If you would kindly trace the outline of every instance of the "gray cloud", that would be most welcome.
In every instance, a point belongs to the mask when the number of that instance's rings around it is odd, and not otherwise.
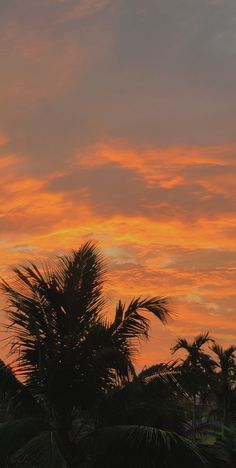
[[[167,189],[160,187],[148,187],[144,178],[133,171],[129,169],[125,169],[115,164],[110,164],[87,169],[80,168],[67,175],[56,178],[48,185],[48,189],[62,192],[76,200],[81,200],[81,189],[86,189],[89,199],[94,211],[102,215],[107,216],[118,214],[133,216],[137,215],[150,217],[154,220],[163,219],[182,219],[191,221],[196,220],[200,217],[211,218],[218,217],[220,213],[231,213],[235,212],[235,207],[233,201],[229,199],[221,193],[211,193],[199,183],[185,183]]]
[[[177,2],[169,2],[165,0],[136,0],[113,2],[116,7],[105,9],[106,2],[102,0],[100,9],[98,1],[89,3],[95,8],[95,15],[89,15],[81,21],[59,24],[58,19],[76,6],[78,2],[71,0],[64,2],[53,0],[27,0],[6,2],[2,0],[0,4],[1,10],[1,48],[2,65],[0,101],[4,108],[3,125],[12,137],[12,150],[25,153],[29,158],[29,164],[35,172],[45,172],[55,166],[59,167],[75,148],[86,146],[104,137],[126,139],[135,145],[146,144],[157,145],[226,143],[235,140],[236,100],[234,89],[236,76],[235,47],[235,27],[236,5],[234,0],[227,0],[219,2],[202,0],[181,0]]]
[[[169,253],[173,260],[166,268],[175,268],[179,270],[194,271],[198,272],[211,271],[218,271],[232,269],[236,269],[236,250],[214,249],[183,249],[179,248],[171,249]]]

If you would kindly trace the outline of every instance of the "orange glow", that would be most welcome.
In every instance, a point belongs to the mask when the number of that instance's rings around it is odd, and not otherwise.
[[[6,145],[9,141],[9,136],[7,134],[3,133],[0,132],[0,146],[2,146]]]
[[[212,216],[215,201],[203,214],[202,207],[209,197],[219,193],[218,182],[223,175],[217,172],[210,176],[198,174],[202,192],[198,193],[195,210],[186,214],[184,194],[176,206],[179,188],[187,183],[187,177],[192,178],[191,173],[186,174],[186,168],[200,164],[228,165],[231,176],[229,183],[224,185],[224,196],[232,196],[234,163],[232,156],[234,150],[232,146],[209,148],[179,148],[159,149],[140,153],[130,148],[119,148],[103,145],[93,152],[72,158],[61,170],[40,178],[22,175],[22,164],[26,164],[27,159],[5,156],[0,159],[1,181],[0,193],[1,197],[0,218],[2,237],[0,246],[1,264],[1,277],[8,278],[11,266],[29,260],[43,260],[77,247],[87,239],[96,239],[108,259],[109,282],[106,291],[109,314],[114,310],[114,304],[119,297],[127,301],[134,295],[166,295],[171,297],[174,318],[166,328],[152,320],[152,338],[150,343],[143,348],[142,355],[137,362],[139,366],[170,357],[169,350],[177,335],[191,336],[208,329],[224,344],[235,342],[236,320],[235,316],[236,226],[236,212],[229,206],[228,211],[219,206]],[[126,203],[119,199],[116,211],[106,212],[102,201],[98,203],[99,194],[92,198],[93,185],[85,184],[83,176],[81,185],[71,188],[70,178],[83,168],[87,174],[96,167],[112,164],[130,170],[136,175],[141,174],[147,195],[157,188],[157,199],[148,205],[154,212],[126,213]],[[195,198],[195,188],[190,179],[186,196]],[[68,177],[70,182],[55,188],[53,184],[64,180]],[[156,342],[160,343],[161,351],[156,350]],[[158,199],[159,193],[163,199],[160,204]],[[172,189],[173,198],[167,198]],[[127,197],[131,197],[132,193],[127,192]]]

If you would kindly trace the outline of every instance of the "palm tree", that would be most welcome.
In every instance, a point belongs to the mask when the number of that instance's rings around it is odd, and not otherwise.
[[[40,268],[34,264],[14,269],[15,278],[12,283],[2,281],[2,289],[8,300],[7,311],[11,353],[15,372],[2,361],[0,365],[0,396],[4,421],[0,425],[0,467],[43,468],[67,468],[109,466],[112,456],[114,466],[127,465],[127,460],[135,467],[158,466],[173,467],[173,460],[177,460],[177,453],[190,461],[191,466],[206,467],[205,459],[196,447],[180,435],[138,423],[121,425],[117,420],[107,422],[104,409],[116,392],[120,392],[136,378],[133,360],[139,341],[148,339],[150,323],[144,312],[151,313],[164,324],[170,315],[166,298],[135,298],[127,306],[120,301],[117,306],[114,320],[109,320],[104,313],[105,301],[103,291],[103,284],[105,276],[104,260],[94,244],[86,243],[80,249],[58,259],[53,266],[46,265]],[[114,450],[118,450],[120,443],[123,449],[114,457]]]
[[[102,404],[99,409],[102,420],[108,425],[120,424],[143,425],[155,427],[164,430],[177,432],[182,435],[186,434],[188,416],[185,408],[183,404],[183,389],[177,385],[174,379],[174,371],[170,364],[161,364],[146,368],[142,371],[130,382],[124,386],[115,389]]]
[[[220,393],[222,401],[223,413],[223,425],[227,424],[227,416],[228,410],[230,403],[230,396],[232,388],[232,383],[235,382],[236,372],[236,355],[235,357],[236,346],[231,346],[225,349],[215,342],[210,349],[213,351],[217,358],[215,364],[218,368],[220,372],[217,376],[220,380],[218,380],[219,384]]]
[[[209,379],[211,378],[214,367],[214,362],[207,353],[203,350],[203,346],[212,341],[208,331],[207,333],[201,334],[194,338],[192,343],[188,342],[185,338],[178,338],[176,343],[172,350],[173,355],[177,351],[182,349],[188,353],[182,361],[181,370],[182,384],[186,390],[192,397],[192,431],[193,439],[196,439],[197,424],[196,417],[196,407],[197,395],[203,394],[207,389],[209,385]]]

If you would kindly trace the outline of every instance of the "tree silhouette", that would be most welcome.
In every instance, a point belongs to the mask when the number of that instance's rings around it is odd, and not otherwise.
[[[14,269],[15,277],[11,284],[3,280],[2,289],[8,300],[7,313],[9,321],[7,328],[11,338],[11,350],[17,375],[2,362],[0,368],[0,384],[1,400],[4,407],[4,420],[0,426],[0,462],[2,467],[41,468],[63,468],[88,466],[93,467],[110,466],[111,457],[115,466],[121,466],[146,467],[175,467],[185,455],[188,463],[199,468],[207,465],[205,459],[194,444],[179,435],[146,425],[134,424],[116,424],[105,426],[105,407],[116,392],[120,392],[136,378],[133,359],[139,341],[148,339],[150,322],[144,312],[150,313],[165,324],[170,315],[166,298],[135,298],[127,306],[120,301],[117,306],[114,321],[109,321],[104,312],[105,301],[103,291],[105,270],[103,258],[93,243],[86,243],[80,249],[60,258],[52,265],[44,265],[41,269],[34,264]],[[122,443],[122,451],[116,452]]]
[[[225,349],[215,342],[210,349],[213,351],[217,358],[215,363],[218,368],[220,372],[217,375],[217,386],[219,390],[221,403],[223,410],[223,417],[222,421],[224,426],[227,422],[227,416],[228,410],[230,403],[230,396],[232,388],[232,383],[235,382],[236,372],[236,355],[235,357],[236,346],[231,346]]]
[[[193,408],[192,417],[193,439],[196,439],[197,424],[196,417],[196,405],[197,395],[203,394],[209,386],[209,380],[211,377],[215,364],[208,354],[203,349],[204,345],[213,341],[209,335],[209,331],[205,334],[201,334],[194,338],[193,342],[189,343],[185,338],[178,338],[176,343],[172,350],[173,355],[177,350],[183,350],[187,352],[186,357],[182,361],[181,370],[182,384],[186,390],[192,397]]]

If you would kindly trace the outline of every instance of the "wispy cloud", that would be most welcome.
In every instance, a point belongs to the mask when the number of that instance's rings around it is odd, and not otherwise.
[[[79,0],[73,5],[64,12],[59,21],[59,22],[76,21],[81,19],[98,13],[109,7],[113,2],[113,0]]]

